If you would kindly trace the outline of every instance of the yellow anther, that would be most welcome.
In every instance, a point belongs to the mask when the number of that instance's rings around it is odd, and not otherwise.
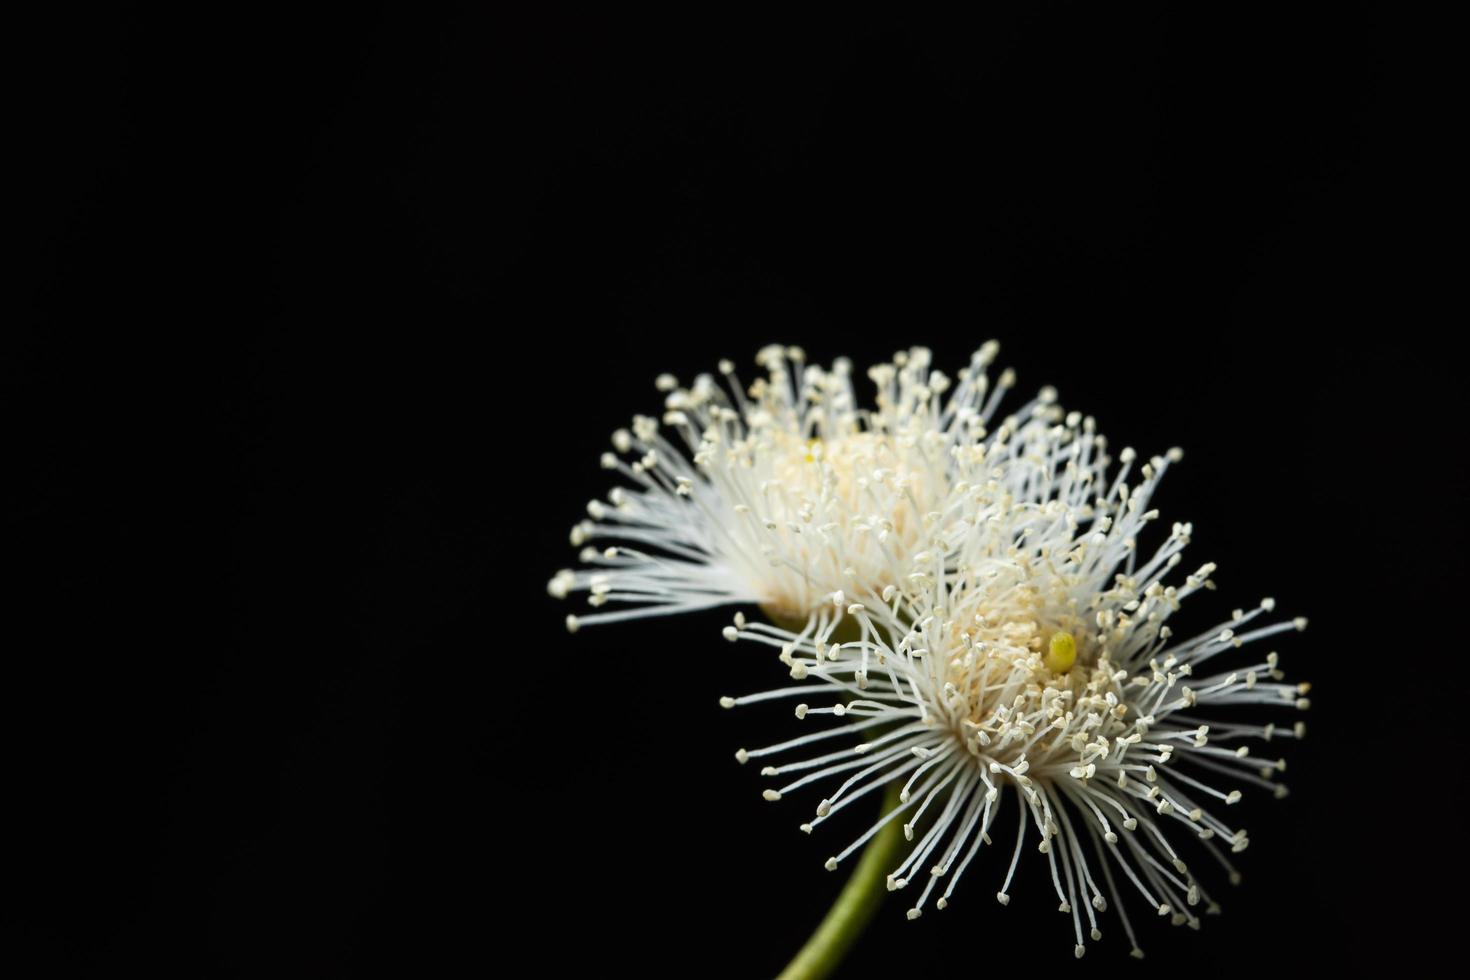
[[[1076,661],[1076,645],[1074,637],[1071,633],[1059,631],[1051,637],[1047,654],[1044,659],[1046,666],[1055,673],[1064,673],[1070,670]]]

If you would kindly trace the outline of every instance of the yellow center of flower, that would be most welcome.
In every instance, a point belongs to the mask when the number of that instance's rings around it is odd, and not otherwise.
[[[1053,634],[1049,642],[1048,650],[1044,658],[1045,665],[1055,673],[1065,673],[1071,670],[1076,660],[1077,653],[1075,640],[1072,634],[1068,632],[1060,631]]]

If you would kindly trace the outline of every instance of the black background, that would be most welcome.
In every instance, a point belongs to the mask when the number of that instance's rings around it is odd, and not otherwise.
[[[800,944],[841,882],[820,866],[861,820],[808,839],[794,829],[815,799],[762,804],[757,773],[730,752],[791,729],[784,713],[720,712],[715,701],[780,680],[770,659],[718,639],[725,613],[567,633],[544,581],[573,558],[565,533],[608,482],[596,461],[614,427],[657,407],[656,374],[685,379],[775,340],[865,364],[921,343],[951,372],[991,336],[1027,390],[1053,383],[1120,445],[1187,449],[1157,498],[1167,520],[1194,521],[1193,561],[1219,561],[1221,593],[1190,601],[1200,628],[1267,594],[1314,625],[1279,644],[1290,675],[1314,681],[1310,739],[1291,750],[1287,801],[1247,796],[1245,880],[1198,936],[1135,914],[1150,964],[1190,975],[1415,959],[1446,939],[1464,847],[1465,758],[1453,727],[1463,682],[1464,368],[1450,356],[1457,321],[1428,298],[1449,267],[1429,245],[1444,209],[1434,61],[1413,28],[1343,3],[1289,14],[1046,5],[959,21],[838,14],[803,22],[733,10],[721,18],[385,9],[61,12],[15,29],[21,80],[12,90],[13,227],[23,312],[5,350],[7,629],[4,694],[8,836],[2,929],[7,950],[38,949],[56,974],[108,972],[128,963],[194,975],[344,975],[431,970],[772,975]],[[1072,966],[1071,929],[1031,859],[1008,909],[992,901],[1003,867],[975,865],[949,910],[910,923],[888,902],[842,976]],[[1126,964],[1127,941],[1112,914],[1083,966]]]

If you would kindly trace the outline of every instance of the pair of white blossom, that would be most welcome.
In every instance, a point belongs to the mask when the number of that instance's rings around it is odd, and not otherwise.
[[[1230,853],[1245,850],[1249,838],[1226,815],[1248,785],[1286,794],[1275,778],[1285,761],[1262,756],[1277,739],[1302,737],[1304,725],[1231,722],[1228,709],[1246,703],[1305,710],[1307,685],[1284,684],[1276,655],[1216,657],[1306,624],[1304,619],[1257,625],[1272,599],[1184,640],[1168,624],[1192,593],[1212,587],[1213,565],[1178,573],[1191,525],[1176,523],[1157,549],[1140,553],[1139,540],[1158,517],[1148,500],[1179,450],[1144,461],[1126,448],[1113,460],[1092,419],[1061,410],[1050,387],[1006,416],[996,415],[1015,374],[987,375],[999,347],[989,342],[955,378],[932,368],[929,351],[918,347],[866,372],[877,388],[872,408],[859,408],[848,360],[819,369],[797,348],[767,347],[757,357],[766,374],[744,389],[728,361],[685,388],[664,375],[665,412],[616,432],[602,464],[627,478],[572,531],[584,568],[559,572],[548,588],[558,598],[585,591],[593,611],[567,617],[568,628],[735,604],[759,606],[771,623],[750,622],[739,612],[724,637],[773,647],[793,683],[721,702],[728,707],[781,698],[793,701],[795,718],[828,723],[807,734],[736,754],[739,762],[762,759],[769,801],[803,789],[822,794],[805,832],[874,791],[900,782],[898,803],[826,862],[834,870],[889,822],[899,820],[912,845],[887,879],[889,889],[915,889],[909,917],[947,905],[1005,809],[1015,809],[1015,836],[996,897],[1003,905],[1027,841],[1044,854],[1060,909],[1071,916],[1077,955],[1101,935],[1101,914],[1115,908],[1137,956],[1142,956],[1124,898],[1130,894],[1176,924],[1199,925],[1198,911],[1218,908],[1174,844],[1187,838],[1236,880]]]

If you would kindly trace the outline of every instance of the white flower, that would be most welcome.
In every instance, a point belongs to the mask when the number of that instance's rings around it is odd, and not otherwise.
[[[999,346],[989,342],[954,380],[930,367],[930,352],[918,347],[868,371],[877,388],[875,408],[860,409],[853,393],[850,362],[838,359],[830,371],[806,365],[800,348],[766,347],[757,358],[767,374],[743,391],[729,362],[719,364],[730,390],[703,374],[686,390],[666,374],[657,383],[667,394],[662,422],[643,416],[612,436],[616,453],[604,453],[603,466],[625,476],[636,488],[619,487],[588,505],[589,518],[572,529],[571,543],[612,542],[580,552],[585,569],[560,571],[547,586],[554,597],[585,590],[593,607],[622,602],[625,607],[567,618],[568,627],[674,613],[733,603],[757,603],[776,621],[799,626],[835,591],[866,599],[905,585],[924,542],[953,496],[954,449],[981,437],[1004,391],[1015,382],[1009,370],[992,387],[985,372]]]
[[[901,819],[913,847],[889,877],[889,887],[919,890],[908,914],[916,918],[934,893],[942,910],[977,854],[993,844],[1010,860],[996,896],[1003,905],[1028,839],[1042,852],[1062,911],[1071,914],[1078,957],[1084,952],[1084,931],[1100,939],[1100,913],[1116,906],[1136,955],[1141,955],[1122,897],[1127,892],[1176,924],[1199,925],[1196,909],[1218,910],[1174,844],[1188,839],[1236,878],[1227,853],[1245,849],[1247,834],[1224,816],[1242,794],[1231,781],[1286,792],[1272,780],[1285,762],[1256,755],[1280,738],[1300,738],[1305,727],[1228,720],[1226,709],[1246,703],[1306,709],[1306,686],[1284,684],[1274,651],[1237,666],[1217,667],[1216,657],[1279,633],[1304,628],[1305,620],[1254,626],[1271,599],[1187,640],[1176,639],[1167,624],[1185,598],[1212,585],[1210,564],[1172,584],[1191,526],[1179,523],[1150,558],[1140,557],[1136,539],[1157,516],[1147,500],[1178,451],[1141,465],[1127,448],[1115,470],[1090,420],[1061,413],[1047,396],[992,433],[955,444],[952,488],[901,590],[889,590],[886,604],[849,603],[839,596],[800,631],[741,622],[725,635],[775,646],[798,683],[721,704],[792,698],[797,718],[834,717],[839,723],[779,744],[737,753],[737,760],[793,758],[762,770],[780,782],[763,794],[770,801],[811,785],[824,791],[808,832],[860,798],[894,782],[902,783],[901,803],[826,863],[833,870],[890,821]],[[1014,846],[993,842],[990,834],[1010,796],[1017,802]]]

